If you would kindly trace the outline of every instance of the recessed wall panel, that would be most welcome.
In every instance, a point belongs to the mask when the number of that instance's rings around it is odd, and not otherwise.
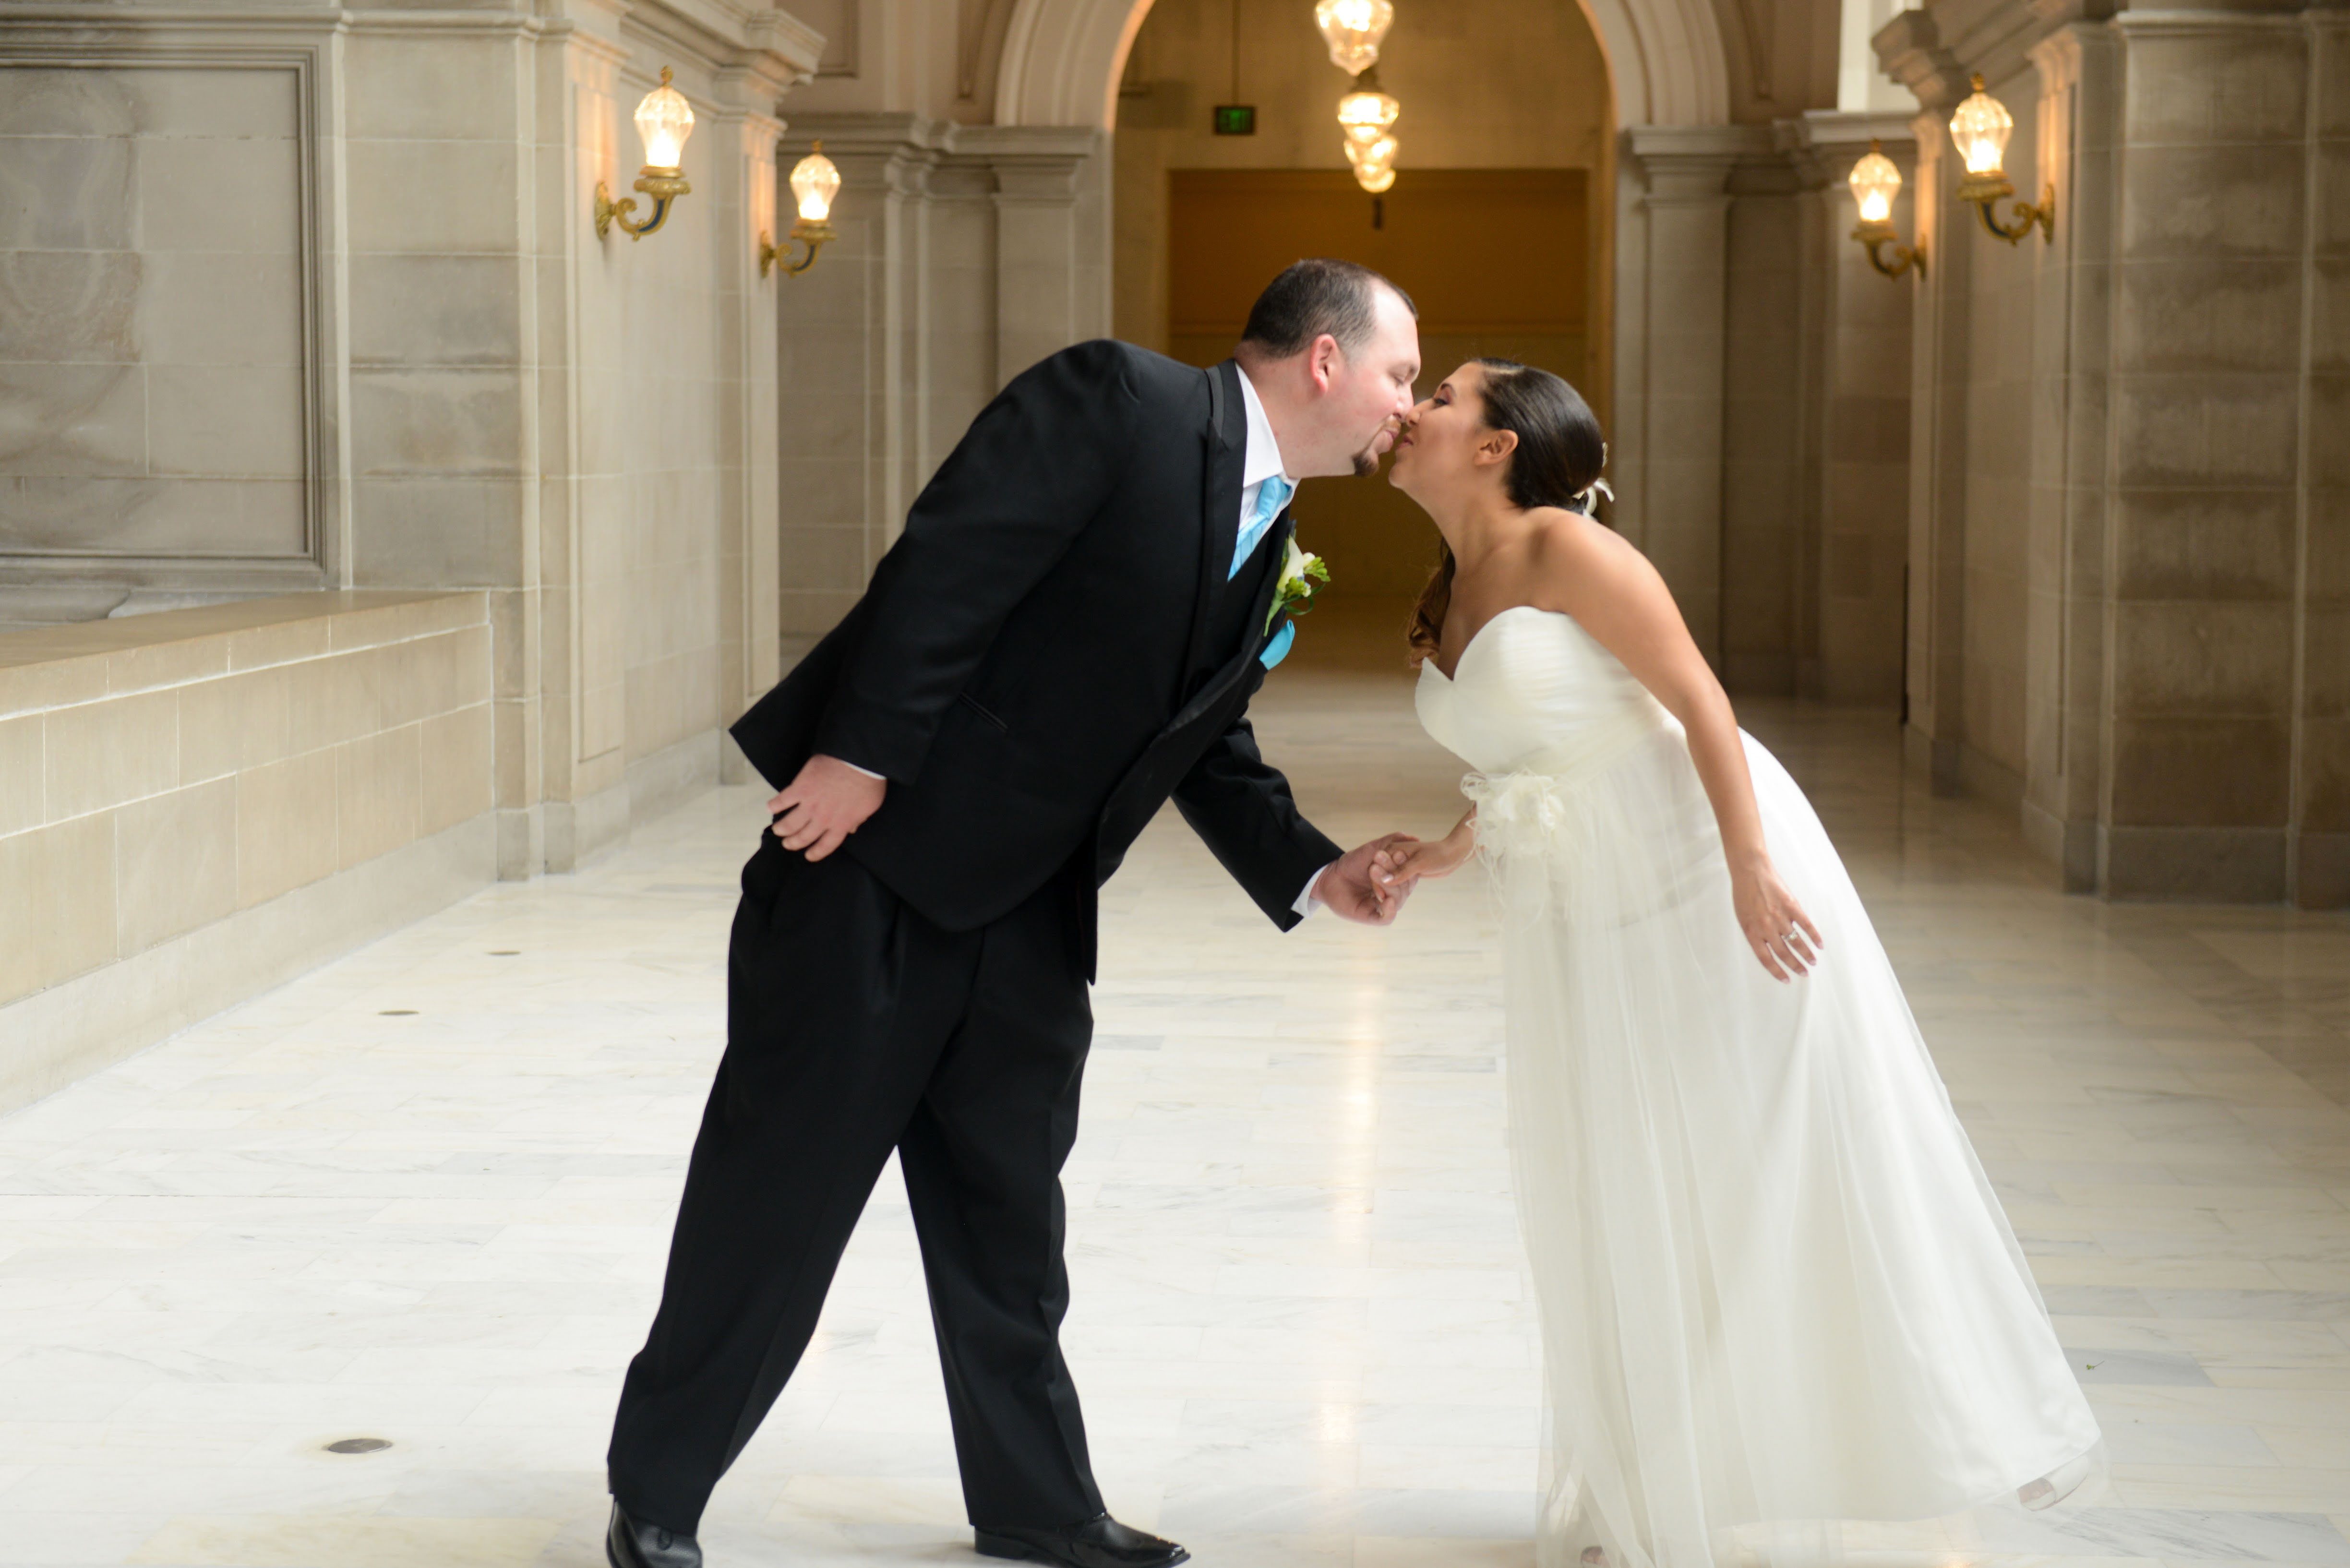
[[[300,561],[315,554],[310,497],[311,426],[306,389],[306,207],[301,77],[291,67],[189,64],[122,65],[0,61],[0,566],[59,558]]]

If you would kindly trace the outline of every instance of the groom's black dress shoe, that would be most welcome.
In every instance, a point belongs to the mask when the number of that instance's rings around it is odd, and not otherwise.
[[[702,1560],[697,1539],[632,1520],[616,1500],[605,1542],[609,1568],[701,1568]]]
[[[1063,1564],[1069,1568],[1168,1568],[1190,1561],[1190,1553],[1180,1545],[1120,1524],[1105,1512],[1090,1520],[1061,1529],[1044,1530],[1004,1526],[975,1528],[975,1548],[983,1556]]]

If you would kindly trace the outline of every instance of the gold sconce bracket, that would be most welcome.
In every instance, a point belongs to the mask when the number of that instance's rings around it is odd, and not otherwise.
[[[837,235],[829,221],[801,219],[795,221],[787,238],[785,250],[778,250],[766,230],[760,231],[758,254],[760,275],[764,278],[779,266],[785,276],[796,276],[807,271],[815,263],[818,251]],[[795,260],[789,255],[789,247],[794,242],[806,248]]]
[[[1927,259],[1923,244],[1908,245],[1898,244],[1896,227],[1888,221],[1873,223],[1863,220],[1850,236],[1866,246],[1873,268],[1887,277],[1898,277],[1913,268],[1922,281],[1927,275]],[[1884,248],[1892,245],[1891,258],[1887,259]]]
[[[632,189],[654,198],[650,214],[642,223],[630,221],[639,203],[631,197],[614,202],[608,184],[600,180],[596,186],[594,215],[598,238],[606,237],[615,223],[633,240],[660,229],[675,197],[691,192],[691,185],[678,169],[660,169],[649,165],[642,170]]]
[[[2038,205],[2016,200],[2011,218],[2003,222],[1994,215],[1994,203],[2013,194],[2013,185],[2002,177],[1967,176],[1961,182],[1959,192],[1960,198],[1976,204],[1987,231],[2012,244],[2019,244],[2036,227],[2042,231],[2044,241],[2054,243],[2054,195],[2053,182],[2044,186],[2043,200]]]

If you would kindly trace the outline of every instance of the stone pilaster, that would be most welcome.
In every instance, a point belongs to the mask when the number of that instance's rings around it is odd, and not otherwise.
[[[1810,285],[1802,320],[1804,376],[1804,491],[1801,512],[1808,523],[1800,593],[1798,691],[1829,701],[1893,705],[1900,699],[1903,679],[1904,569],[1908,559],[1911,319],[1915,300],[1939,257],[1892,279],[1882,276],[1851,234],[1859,218],[1847,182],[1854,165],[1878,142],[1905,177],[1891,221],[1906,243],[1917,244],[1918,149],[1908,116],[1819,112],[1792,123],[1790,151],[1804,182],[1804,275]]]
[[[1619,313],[1617,418],[1631,448],[1620,461],[1629,487],[1617,515],[1626,535],[1649,556],[1676,597],[1699,648],[1718,669],[1721,659],[1724,351],[1729,173],[1742,155],[1768,146],[1767,132],[1754,128],[1640,126],[1628,129],[1622,179],[1637,186],[1632,223],[1619,228],[1619,265],[1638,275],[1618,280],[1627,307]]]
[[[818,139],[843,173],[834,243],[807,274],[787,281],[779,304],[782,510],[780,650],[786,667],[851,606],[919,492],[972,419],[1005,381],[1040,358],[1107,328],[1099,270],[1103,134],[1087,127],[970,127],[904,114],[828,113],[797,116],[779,144],[777,179]]]

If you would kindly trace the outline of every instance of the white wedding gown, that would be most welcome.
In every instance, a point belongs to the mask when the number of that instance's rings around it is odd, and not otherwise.
[[[2102,1441],[2012,1233],[1964,1133],[1855,889],[1804,794],[1762,746],[1744,739],[1770,855],[1825,937],[1824,961],[1809,977],[1783,984],[1763,971],[1736,925],[1720,836],[1680,727],[1618,660],[1568,616],[1522,606],[1495,618],[1463,651],[1452,679],[1424,663],[1416,702],[1428,732],[1478,771],[1464,783],[1503,897],[1510,1122],[1514,1179],[1543,1318],[1549,1425],[1538,1560],[1550,1568],[1602,1547],[1612,1568],[1835,1561],[1897,1545],[1979,1545],[2019,1492],[2085,1500],[2102,1464]],[[1857,1521],[1931,1521],[1931,1529],[1892,1531]]]

